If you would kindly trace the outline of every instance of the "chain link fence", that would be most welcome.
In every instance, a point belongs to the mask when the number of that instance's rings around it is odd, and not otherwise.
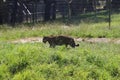
[[[119,4],[120,2],[116,3],[117,2],[114,2],[119,0],[113,0],[115,1],[110,0],[56,0],[56,19],[64,19],[62,20],[69,19],[67,20],[71,19],[71,21],[74,17],[74,20],[81,20],[85,18],[89,18],[93,20],[94,17],[95,21],[104,21],[109,22],[109,27],[110,25],[111,19],[111,15],[112,11],[116,11],[119,12],[119,6],[120,8]],[[15,22],[19,23],[23,22],[28,23],[32,23],[39,22],[44,20],[45,10],[45,5],[43,0],[40,0],[36,2],[31,2],[27,3],[20,1],[22,0],[17,0],[17,4],[16,17]],[[3,4],[6,6],[6,10],[4,10],[3,6],[0,6],[0,17],[2,21],[1,20],[1,24],[2,22],[11,23],[12,17],[12,13],[14,12],[13,5],[14,7],[14,2],[12,0],[8,0],[4,3],[0,3]],[[8,20],[7,18],[3,17],[2,16],[3,13],[7,13],[3,15],[7,15]],[[51,5],[50,15],[51,13],[52,15],[52,9],[53,9]],[[69,2],[70,1],[72,2]]]

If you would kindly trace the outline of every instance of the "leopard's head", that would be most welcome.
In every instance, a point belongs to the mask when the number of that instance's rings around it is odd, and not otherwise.
[[[46,43],[48,41],[48,37],[43,37],[43,43]]]

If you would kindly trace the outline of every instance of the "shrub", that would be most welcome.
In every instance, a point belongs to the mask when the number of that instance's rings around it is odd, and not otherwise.
[[[14,74],[21,71],[27,67],[28,63],[29,62],[23,61],[21,62],[20,62],[13,64],[9,67],[9,72],[13,74]]]
[[[97,65],[99,67],[103,67],[104,63],[103,59],[104,61],[104,59],[100,57],[91,55],[87,57],[86,60],[91,63]]]

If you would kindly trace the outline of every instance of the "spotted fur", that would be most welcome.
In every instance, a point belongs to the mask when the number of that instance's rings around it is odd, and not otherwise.
[[[43,43],[44,43],[48,42],[50,45],[50,47],[55,47],[57,45],[65,45],[67,48],[68,45],[74,48],[77,46],[79,46],[79,44],[76,45],[74,39],[70,37],[66,36],[47,36],[43,37]]]

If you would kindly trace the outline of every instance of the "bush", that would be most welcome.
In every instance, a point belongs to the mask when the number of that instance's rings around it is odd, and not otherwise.
[[[9,70],[10,73],[13,74],[14,74],[21,71],[27,67],[28,63],[29,62],[23,61],[21,62],[20,62],[10,65]]]
[[[86,59],[88,62],[98,66],[99,67],[103,67],[105,62],[104,63],[104,59],[100,57],[92,55],[88,56]]]

